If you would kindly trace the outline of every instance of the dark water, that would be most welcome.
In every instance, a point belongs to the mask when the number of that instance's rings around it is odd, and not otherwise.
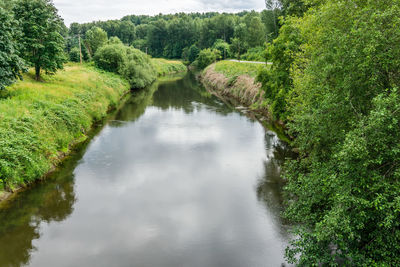
[[[280,164],[288,154],[287,150],[274,134],[265,130],[260,124],[237,112],[205,91],[188,75],[183,80],[160,82],[149,89],[135,93],[119,111],[95,134],[93,139],[76,151],[50,179],[20,194],[0,211],[0,266],[163,266],[167,267],[192,266],[196,267],[213,266],[279,266],[284,262],[283,256],[287,238],[286,230],[280,218],[281,200]]]

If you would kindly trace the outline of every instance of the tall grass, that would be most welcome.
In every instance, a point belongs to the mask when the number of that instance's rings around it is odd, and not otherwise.
[[[188,69],[187,68],[181,61],[176,61],[163,59],[157,58],[153,58],[152,60],[153,64],[156,69],[158,76],[159,77],[171,74],[179,73],[184,72]]]
[[[67,64],[64,71],[59,71],[55,76],[44,75],[41,82],[35,81],[33,71],[24,76],[24,81],[19,82],[8,88],[8,97],[0,100],[0,189],[12,189],[16,187],[33,181],[41,177],[59,162],[60,153],[67,153],[73,143],[86,138],[86,133],[95,121],[104,117],[111,106],[116,106],[121,97],[129,88],[129,84],[114,74],[102,72],[93,67],[87,65]]]

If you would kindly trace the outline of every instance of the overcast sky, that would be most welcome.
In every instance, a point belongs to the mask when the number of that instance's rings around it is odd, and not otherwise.
[[[205,12],[209,11],[228,12],[238,12],[244,10],[261,10],[265,7],[264,0],[52,0],[57,7],[67,26],[73,22],[89,22],[97,20],[119,19],[126,15],[136,14],[137,15],[152,15],[161,13],[166,14],[181,12]]]

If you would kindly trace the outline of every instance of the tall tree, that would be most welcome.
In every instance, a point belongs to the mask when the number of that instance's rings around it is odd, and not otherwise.
[[[108,40],[107,33],[102,29],[98,27],[94,27],[92,28],[86,32],[85,37],[85,44],[87,47],[91,56],[93,56],[100,47],[106,44]]]
[[[63,27],[63,21],[57,13],[57,10],[50,0],[18,0],[13,9],[16,18],[19,22],[22,33],[20,40],[22,47],[22,54],[25,60],[34,66],[36,80],[40,79],[41,68],[48,73],[53,73],[62,68],[65,61],[64,48],[64,38],[62,37]]]
[[[23,60],[19,57],[18,46],[16,40],[18,30],[16,22],[8,11],[1,7],[0,8],[0,73],[0,90],[13,83],[16,79],[21,78],[21,72],[25,70],[24,64]]]
[[[281,7],[281,2],[278,0],[265,0],[265,2],[267,10],[273,11],[272,12],[273,18],[274,32],[276,35],[278,31],[277,18],[277,12]]]
[[[246,42],[249,47],[255,47],[263,45],[266,41],[266,33],[265,28],[261,20],[259,13],[253,12],[252,12],[247,15],[243,18],[245,25],[246,23],[245,38]]]

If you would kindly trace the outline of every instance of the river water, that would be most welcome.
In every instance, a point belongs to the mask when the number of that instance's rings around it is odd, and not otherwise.
[[[93,138],[76,150],[50,178],[17,195],[0,210],[0,266],[117,266],[170,267],[191,266],[195,267],[218,266],[237,267],[258,266],[281,266],[288,237],[287,230],[280,216],[282,200],[281,195],[280,165],[289,154],[285,144],[258,122],[240,113],[207,92],[188,74],[185,78],[158,82],[148,89],[135,92],[124,105],[93,133]]]

